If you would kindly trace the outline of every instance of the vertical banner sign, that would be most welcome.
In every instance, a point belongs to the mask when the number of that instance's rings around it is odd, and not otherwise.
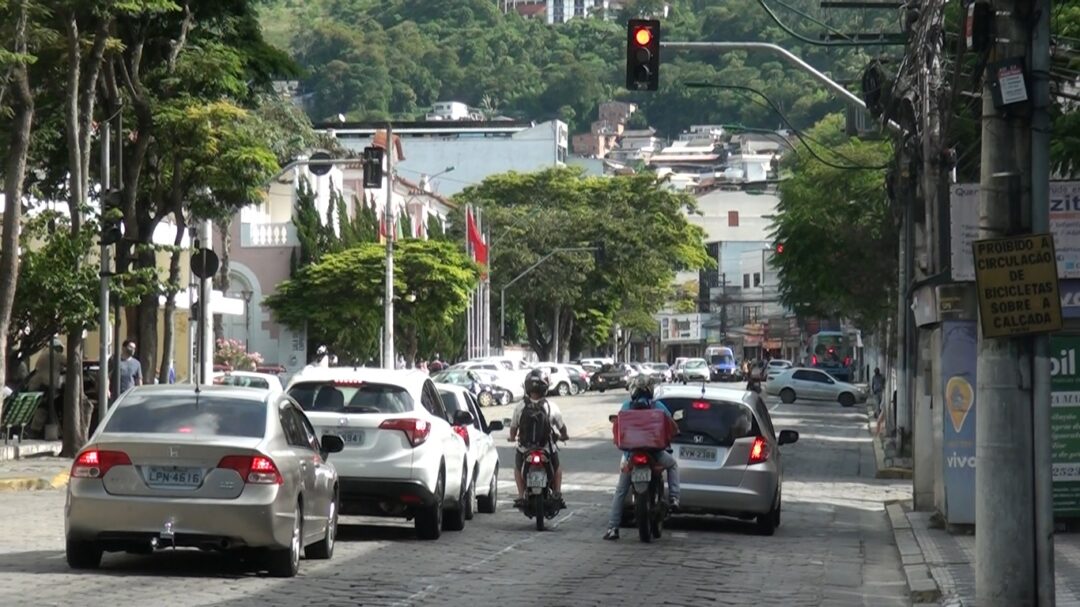
[[[1080,370],[1077,365],[1080,354],[1080,337],[1053,335],[1050,340],[1051,372],[1051,429],[1053,496],[1054,516],[1068,518],[1080,517]]]
[[[1031,334],[1060,331],[1063,322],[1053,241],[1051,234],[1035,234],[1022,236],[974,241],[975,274],[983,338],[1012,337]]]
[[[977,327],[975,321],[947,321],[942,323],[943,339],[941,362],[941,373],[940,400],[943,404],[943,450],[945,497],[945,516],[949,524],[975,524],[976,404]]]

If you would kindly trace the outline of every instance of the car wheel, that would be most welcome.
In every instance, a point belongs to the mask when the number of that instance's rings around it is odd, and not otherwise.
[[[270,550],[267,556],[268,570],[271,576],[287,578],[296,576],[299,569],[299,564],[303,540],[303,510],[299,503],[296,508],[290,544],[287,548]]]
[[[840,404],[845,408],[854,406],[855,402],[854,396],[851,394],[846,392],[840,394],[838,399]]]
[[[473,520],[475,514],[476,492],[475,487],[476,481],[476,477],[478,473],[478,467],[474,472],[472,480],[470,482],[467,494],[464,499],[464,508],[463,506],[465,520]]]
[[[100,565],[103,553],[102,549],[96,542],[88,541],[79,541],[68,539],[66,542],[66,559],[70,568],[75,569],[97,569]]]
[[[419,538],[425,540],[438,540],[441,534],[443,519],[443,506],[445,487],[444,472],[441,470],[434,490],[435,503],[419,510],[416,514],[414,522],[415,529]]]
[[[604,388],[599,388],[598,391],[602,394],[607,390]]]
[[[491,478],[488,495],[478,497],[478,502],[477,506],[480,513],[489,514],[494,514],[497,508],[498,488],[498,466],[496,465]]]
[[[788,388],[784,388],[780,393],[780,397],[782,402],[786,404],[792,404],[796,399],[796,394],[792,389]]]
[[[466,518],[466,500],[470,494],[467,484],[467,470],[465,462],[463,462],[462,469],[462,476],[460,484],[459,497],[455,506],[443,515],[443,530],[450,531],[460,531],[464,529]]]
[[[569,389],[570,391],[570,395],[577,395],[581,393],[582,389],[575,383],[571,384]]]
[[[570,394],[570,390],[569,385],[565,382],[560,382],[557,387],[557,394],[560,396],[566,396]]]
[[[494,398],[490,392],[486,391],[481,392],[477,399],[480,406],[483,407],[490,407],[494,402]]]
[[[757,516],[756,523],[756,527],[759,534],[767,536],[774,535],[776,529],[779,523],[780,515],[780,500],[778,494],[776,503],[770,511]]]
[[[338,520],[338,508],[339,498],[335,490],[335,494],[331,501],[328,512],[326,531],[323,539],[320,541],[307,547],[304,552],[306,558],[323,560],[332,558],[334,550]]]

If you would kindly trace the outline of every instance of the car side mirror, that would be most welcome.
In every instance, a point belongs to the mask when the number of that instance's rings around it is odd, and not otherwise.
[[[616,415],[612,414],[614,415],[609,415],[608,418],[611,423],[614,423],[617,419],[617,415]]]
[[[462,410],[454,411],[453,420],[454,425],[469,425],[473,423],[474,419],[470,411]]]
[[[505,426],[501,421],[497,421],[488,422],[488,431],[489,433],[503,430]]]
[[[341,452],[344,448],[344,440],[339,436],[331,434],[324,434],[322,437],[320,442],[323,452],[327,454]]]
[[[781,430],[779,434],[778,441],[779,445],[791,444],[797,442],[799,438],[799,432],[792,430]]]

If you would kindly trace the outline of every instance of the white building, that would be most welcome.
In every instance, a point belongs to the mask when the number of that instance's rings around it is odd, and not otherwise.
[[[531,172],[566,164],[568,154],[568,127],[558,119],[539,124],[516,122],[475,122],[467,121],[410,123],[394,126],[393,131],[407,152],[403,160],[395,165],[395,173],[417,183],[426,182],[430,191],[449,197],[471,185],[478,184],[489,176],[510,171]],[[374,133],[385,128],[382,124],[327,125],[316,127],[332,132],[345,147],[358,152],[371,143]]]

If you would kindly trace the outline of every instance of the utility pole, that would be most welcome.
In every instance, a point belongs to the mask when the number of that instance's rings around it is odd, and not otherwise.
[[[1033,450],[1033,408],[1049,407],[1049,400],[1034,402],[1032,357],[1034,337],[985,338],[980,322],[978,344],[976,442],[976,601],[981,605],[1006,605],[1018,607],[1038,604],[1036,574],[1035,476]],[[993,88],[999,77],[995,61],[1025,57],[1029,51],[1031,6],[1026,0],[993,0],[992,6],[994,17],[993,40],[982,93],[981,190],[979,210],[980,239],[989,239],[1028,232],[1021,209],[1029,209],[1033,184],[1031,147],[1032,125],[1027,102],[998,108]],[[1048,188],[1048,178],[1044,173],[1040,187]],[[1034,442],[1049,442],[1049,432]]]
[[[99,424],[103,420],[108,408],[109,380],[108,368],[110,327],[109,320],[109,294],[110,264],[109,247],[104,236],[106,206],[105,201],[111,187],[110,178],[110,149],[111,137],[109,121],[105,121],[102,128],[101,145],[101,165],[102,185],[100,198],[102,223],[100,251],[99,296],[99,366],[97,378],[98,386],[98,399],[97,416]]]
[[[386,235],[385,285],[384,300],[384,329],[383,352],[384,368],[394,369],[396,365],[394,342],[394,275],[393,242],[395,235],[392,230],[394,223],[393,213],[394,209],[393,200],[393,162],[394,148],[392,126],[388,121],[386,132],[386,200],[384,212],[384,228]]]

